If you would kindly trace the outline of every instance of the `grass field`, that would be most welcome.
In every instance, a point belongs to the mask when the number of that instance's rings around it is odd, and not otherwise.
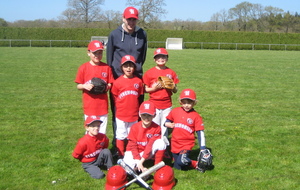
[[[181,81],[178,86],[180,90],[187,88],[195,89],[199,103],[194,108],[204,117],[207,146],[212,149],[214,157],[214,169],[203,174],[194,170],[186,171],[175,170],[175,177],[178,183],[173,189],[198,189],[300,189],[300,121],[300,53],[295,51],[251,51],[219,50],[169,50],[170,58],[167,65],[177,72]],[[0,189],[103,189],[106,180],[96,180],[89,177],[83,170],[80,163],[70,156],[77,141],[84,134],[83,123],[83,115],[81,105],[81,92],[76,89],[74,79],[79,65],[89,60],[85,48],[0,48],[0,107],[0,117],[1,121],[0,134],[1,141],[0,146]],[[154,50],[150,48],[144,70],[154,66],[152,56]],[[174,94],[173,99],[175,107],[179,106],[177,99],[179,94]],[[126,189],[142,189],[136,183]],[[112,131],[109,123],[107,136],[112,137]],[[153,179],[147,182],[152,183]],[[52,184],[55,179],[56,183]]]

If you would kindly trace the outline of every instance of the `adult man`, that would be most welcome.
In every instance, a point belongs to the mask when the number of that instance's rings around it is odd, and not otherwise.
[[[130,55],[134,57],[136,61],[136,68],[134,73],[137,77],[142,78],[143,72],[142,67],[144,63],[146,58],[147,46],[147,35],[145,31],[141,28],[137,26],[138,16],[138,10],[133,7],[127,7],[123,13],[123,24],[116,29],[110,33],[107,44],[106,51],[107,64],[111,66],[114,78],[116,79],[123,74],[120,65],[122,57],[126,55]],[[115,131],[116,127],[115,122],[115,109],[114,102],[112,94],[110,94],[110,99],[112,114],[112,120],[113,124],[114,136],[113,145],[115,142]],[[140,105],[144,99],[143,94],[139,98]]]
[[[136,66],[137,66],[135,75],[141,78],[143,73],[142,67],[144,63],[146,58],[147,44],[147,36],[145,31],[141,28],[137,26],[138,16],[138,10],[133,7],[128,7],[124,10],[123,17],[123,24],[118,27],[118,28],[111,32],[108,39],[106,51],[107,63],[109,65],[112,67],[113,73],[115,79],[122,75],[123,73],[120,67],[120,63],[123,56],[130,55],[134,57],[136,61]]]

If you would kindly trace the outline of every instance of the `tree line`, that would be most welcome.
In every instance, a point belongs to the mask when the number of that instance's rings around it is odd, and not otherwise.
[[[198,21],[191,19],[185,20],[179,19],[175,19],[171,21],[162,21],[161,19],[168,11],[163,7],[167,6],[164,0],[127,0],[127,5],[137,7],[140,13],[139,26],[148,29],[184,30],[232,31],[270,32],[295,33],[300,33],[300,16],[297,12],[295,13],[285,12],[280,8],[269,6],[263,6],[260,4],[253,4],[246,1],[238,4],[234,7],[227,10],[224,9],[212,15],[210,21],[204,22]],[[56,19],[50,20],[40,19],[28,21],[29,20],[19,20],[12,22],[8,22],[1,18],[0,19],[0,27],[49,27],[72,28],[103,28],[114,29],[122,23],[122,12],[112,10],[102,11],[100,6],[104,4],[104,0],[68,0],[68,8]]]

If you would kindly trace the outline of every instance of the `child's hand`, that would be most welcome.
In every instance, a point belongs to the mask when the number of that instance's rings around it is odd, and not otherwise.
[[[166,121],[165,126],[169,128],[174,128],[175,127],[175,123],[167,122]]]
[[[147,170],[148,169],[143,166],[143,163],[140,159],[137,163],[137,167],[138,171],[143,172]]]
[[[89,84],[83,84],[83,88],[88,91],[90,91],[94,86],[95,85]]]

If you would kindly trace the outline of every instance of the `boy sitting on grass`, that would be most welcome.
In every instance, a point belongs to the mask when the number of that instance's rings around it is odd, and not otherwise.
[[[105,174],[101,170],[99,167],[104,166],[108,169],[113,166],[113,161],[111,152],[108,148],[109,140],[105,134],[99,133],[99,129],[102,122],[99,117],[95,116],[88,116],[85,122],[85,128],[87,132],[78,142],[72,154],[73,157],[81,161],[83,169],[93,178],[98,179],[104,178]]]

